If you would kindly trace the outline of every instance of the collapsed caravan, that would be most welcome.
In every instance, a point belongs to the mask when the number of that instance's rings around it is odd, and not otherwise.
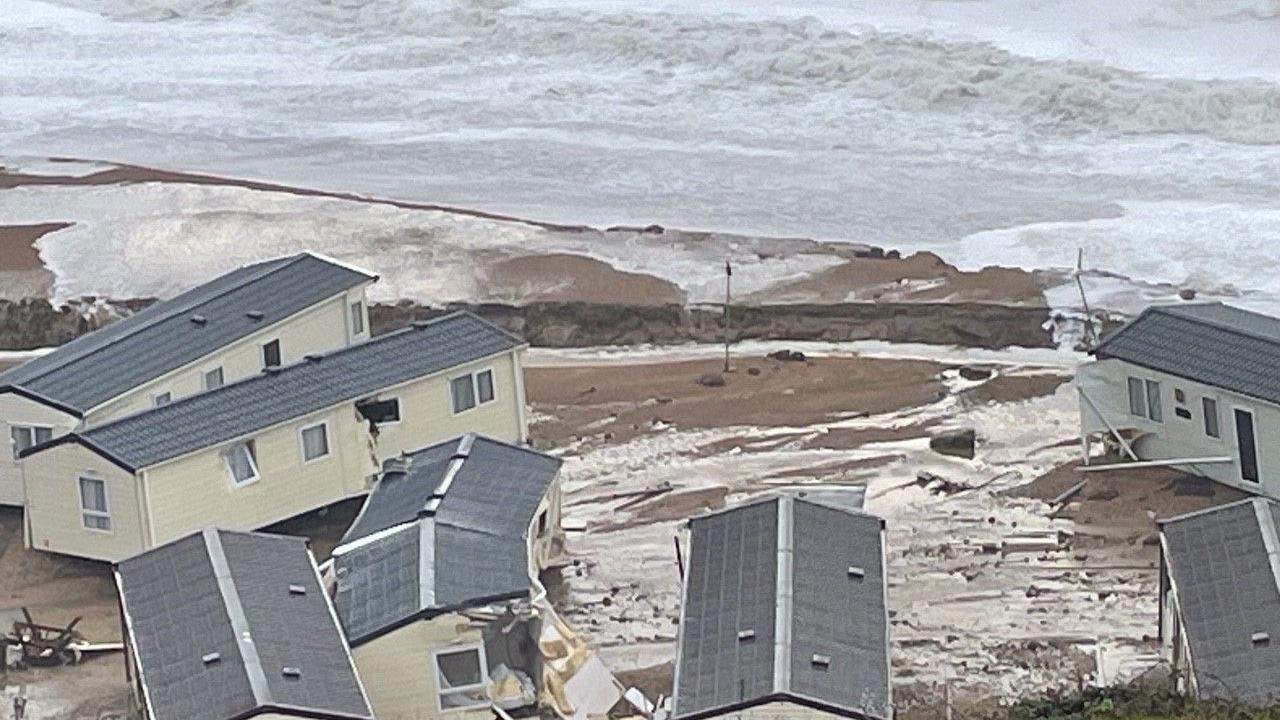
[[[324,572],[333,590],[338,617],[350,641],[355,662],[365,681],[372,709],[380,720],[466,715],[492,717],[492,705],[514,714],[544,708],[568,718],[606,712],[619,699],[622,690],[602,664],[555,614],[537,575],[561,559],[564,547],[560,524],[559,459],[480,436],[469,435],[392,459]]]

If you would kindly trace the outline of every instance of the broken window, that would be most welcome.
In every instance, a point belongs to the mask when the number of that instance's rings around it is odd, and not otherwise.
[[[47,441],[52,438],[52,427],[13,425],[11,431],[12,457],[17,460],[21,452],[33,446]]]
[[[320,459],[330,454],[327,436],[327,423],[320,423],[301,429],[302,450],[304,462]]]
[[[451,390],[453,413],[459,413],[470,409],[476,406],[472,375],[468,374],[451,379]]]
[[[224,452],[224,458],[229,472],[235,484],[242,485],[256,481],[259,477],[256,462],[253,441],[243,441],[232,446]]]
[[[165,392],[154,395],[152,399],[154,407],[158,407],[169,404],[172,400],[172,396],[170,392]]]
[[[356,409],[361,416],[377,425],[400,422],[400,407],[398,397],[385,400],[369,400],[357,402]]]
[[[203,381],[204,389],[209,390],[215,389],[221,387],[224,383],[224,375],[222,367],[217,367],[204,373]]]
[[[486,690],[487,680],[482,647],[477,646],[458,650],[441,651],[435,654],[435,666],[440,708],[444,709],[488,705],[490,701]]]
[[[267,343],[262,346],[263,368],[277,367],[281,365],[281,348],[279,339],[275,339]]]
[[[1143,417],[1147,416],[1146,408],[1147,406],[1143,382],[1139,379],[1130,377],[1128,381],[1129,406],[1131,414],[1136,416]]]
[[[84,527],[95,530],[110,531],[112,526],[108,507],[104,480],[90,477],[79,477],[79,486],[82,515],[82,522]]]
[[[1204,416],[1204,429],[1207,436],[1215,438],[1220,438],[1220,433],[1218,409],[1216,399],[1205,396],[1202,400],[1202,405]]]

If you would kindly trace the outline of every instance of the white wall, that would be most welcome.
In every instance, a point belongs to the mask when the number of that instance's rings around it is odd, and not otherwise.
[[[1231,486],[1280,499],[1280,430],[1280,408],[1266,402],[1113,359],[1108,359],[1081,365],[1076,381],[1112,425],[1118,428],[1132,428],[1145,433],[1132,443],[1135,453],[1146,460],[1229,456],[1233,462],[1180,467],[1183,471],[1208,477]],[[1261,483],[1242,481],[1240,474],[1234,415],[1235,407],[1253,412],[1259,471]],[[1144,380],[1150,379],[1160,382],[1163,421],[1159,423],[1130,414],[1127,381],[1130,376]],[[1205,433],[1201,399],[1206,396],[1216,399],[1218,404],[1220,438],[1212,438]],[[1105,424],[1082,397],[1081,402],[1082,426],[1086,432],[1107,432]],[[1178,388],[1185,393],[1186,402],[1180,405],[1190,412],[1190,420],[1176,415],[1175,392]]]

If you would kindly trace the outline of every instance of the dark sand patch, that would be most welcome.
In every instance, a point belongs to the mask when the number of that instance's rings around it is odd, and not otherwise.
[[[618,270],[608,263],[596,259],[564,253],[509,258],[496,262],[484,271],[484,294],[495,301],[517,304],[529,302],[580,302],[604,304],[645,305],[685,304],[686,295],[677,285],[655,276]]]
[[[864,301],[921,301],[984,302],[1043,306],[1045,302],[1042,283],[1036,275],[1021,269],[990,267],[974,272],[961,271],[930,252],[920,252],[905,258],[857,258],[797,280],[780,283],[746,297],[744,301],[760,304],[771,303],[834,303]]]
[[[53,286],[54,275],[44,267],[35,244],[44,235],[69,227],[71,223],[45,223],[33,225],[16,225],[0,226],[0,298],[16,300],[28,297],[45,297]]]
[[[614,443],[671,425],[684,429],[717,428],[743,425],[768,427],[807,426],[854,414],[877,414],[937,401],[945,392],[939,378],[943,365],[928,361],[851,357],[813,359],[803,363],[740,359],[736,371],[726,375],[723,387],[707,387],[696,382],[702,375],[718,375],[723,363],[714,359],[628,365],[546,367],[526,369],[526,389],[533,409],[550,417],[534,426],[532,434],[538,447],[562,447],[578,439],[594,436]],[[752,376],[747,370],[754,367],[760,372]]]
[[[1071,499],[1081,505],[1070,515],[1078,525],[1096,526],[1118,531],[1155,532],[1153,518],[1160,519],[1234,501],[1247,496],[1243,492],[1209,480],[1189,475],[1170,468],[1145,468],[1087,473],[1078,472],[1079,462],[1074,462],[1059,467],[1014,490],[1009,494],[1046,500],[1053,499],[1082,480],[1088,480],[1087,485]]]

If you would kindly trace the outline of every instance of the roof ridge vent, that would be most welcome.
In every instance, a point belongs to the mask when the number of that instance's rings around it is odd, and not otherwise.
[[[457,447],[452,457],[454,459],[465,459],[469,457],[476,438],[475,434],[471,433],[467,433],[461,438]]]
[[[410,326],[414,328],[419,329],[427,327],[433,324],[434,320],[428,319],[418,319],[410,322]]]
[[[253,320],[258,321],[264,319],[264,313],[259,310],[250,310],[245,313],[247,317]]]
[[[204,654],[201,659],[204,665],[210,665],[218,663],[221,661],[221,654],[217,652],[209,652],[211,653]]]
[[[302,675],[302,671],[299,667],[289,666],[284,666],[281,672],[284,677],[292,679],[300,679]]]
[[[207,323],[207,319],[204,315],[198,314],[192,314],[188,319],[194,324],[201,326],[205,325]]]
[[[307,590],[305,585],[297,584],[290,584],[288,587],[289,594],[294,595],[306,595]]]

